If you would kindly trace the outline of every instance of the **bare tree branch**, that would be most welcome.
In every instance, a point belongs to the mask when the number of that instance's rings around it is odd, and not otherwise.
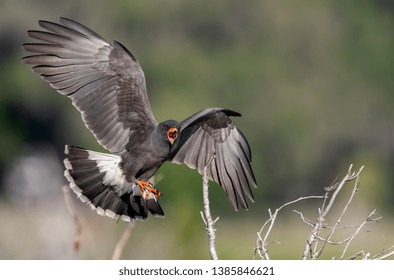
[[[210,210],[209,191],[209,181],[207,173],[207,169],[211,163],[214,157],[213,155],[211,158],[205,167],[204,167],[202,175],[203,177],[203,198],[204,212],[200,212],[203,220],[206,226],[207,233],[209,241],[209,249],[210,255],[212,260],[217,260],[218,258],[215,245],[216,241],[216,237],[214,225],[218,218],[215,219],[215,222],[212,218]]]
[[[371,259],[377,260],[381,260],[389,258],[389,257],[394,255],[394,245],[392,246],[386,250],[383,251],[383,252],[372,257]]]
[[[309,196],[305,197],[301,197],[295,200],[288,202],[276,209],[274,213],[272,215],[271,209],[268,209],[268,210],[270,216],[269,220],[266,221],[261,228],[259,232],[257,232],[258,238],[256,244],[256,248],[255,253],[257,252],[262,259],[270,260],[269,259],[269,257],[267,247],[268,244],[273,243],[271,242],[267,243],[268,236],[269,236],[276,220],[279,211],[288,206],[303,200],[310,199],[321,199],[325,197],[323,196]],[[262,235],[264,231],[267,226],[268,226],[268,228],[264,236],[262,239]],[[277,241],[273,242],[276,243],[280,243]]]
[[[368,222],[380,220],[381,216],[375,217],[373,216],[377,215],[377,213],[376,209],[372,211],[367,218],[362,224],[360,224],[356,231],[350,236],[346,242],[346,245],[341,255],[340,259],[344,259],[344,257],[351,243],[359,233],[360,231]]]
[[[359,182],[359,176],[364,167],[363,165],[357,173],[351,171],[353,166],[351,163],[347,174],[342,180],[335,188],[331,187],[330,190],[336,189],[335,190],[328,202],[326,207],[323,203],[323,208],[319,211],[319,215],[317,219],[317,222],[311,232],[306,242],[302,259],[304,260],[308,259],[308,253],[313,260],[319,257],[323,251],[327,242],[332,236],[342,219],[350,204],[358,188]],[[330,231],[330,233],[325,240],[319,250],[316,249],[319,243],[318,237],[321,229],[322,229],[327,215],[329,213],[333,206],[337,196],[342,189],[346,182],[350,181],[355,179],[357,178],[356,182],[354,186],[352,194],[349,199],[337,221],[334,226]],[[314,244],[314,250],[311,249]],[[312,254],[313,250],[315,253]]]
[[[130,222],[129,222],[126,227],[114,250],[112,257],[112,260],[119,260],[119,259],[128,240],[135,226],[135,222],[134,220]]]
[[[278,212],[283,208],[299,201],[312,198],[323,199],[322,205],[318,210],[318,215],[315,222],[305,217],[301,211],[292,210],[299,215],[303,223],[307,225],[311,230],[306,242],[303,253],[302,259],[316,259],[320,257],[327,245],[340,245],[345,244],[343,251],[341,253],[340,259],[374,259],[378,260],[388,258],[394,255],[394,246],[374,256],[364,250],[362,250],[351,256],[344,258],[347,252],[354,239],[358,236],[366,224],[371,223],[375,223],[383,217],[378,215],[376,210],[373,210],[361,224],[348,226],[339,226],[348,210],[350,205],[358,191],[360,183],[360,175],[363,169],[363,165],[357,172],[352,171],[353,164],[349,166],[348,172],[340,182],[335,183],[336,179],[330,186],[325,188],[326,192],[323,196],[300,197],[300,198],[289,202],[276,209],[273,214],[269,208],[268,210],[270,218],[265,222],[260,230],[257,234],[256,246],[254,256],[258,255],[263,259],[269,259],[267,245],[274,243],[278,244],[280,242],[267,242],[268,237],[277,218]],[[352,192],[349,197],[344,207],[335,221],[334,225],[330,226],[326,224],[326,218],[334,206],[334,203],[346,183],[353,180],[355,180]],[[337,230],[352,229],[353,227],[355,230],[351,235],[339,241],[332,240],[334,234]],[[263,233],[268,226],[265,235]]]
[[[76,212],[74,204],[73,204],[68,186],[63,186],[62,189],[66,206],[73,219],[75,229],[73,246],[74,256],[75,259],[79,259],[79,255],[81,243],[82,228],[83,229],[82,225],[79,220],[78,216]]]

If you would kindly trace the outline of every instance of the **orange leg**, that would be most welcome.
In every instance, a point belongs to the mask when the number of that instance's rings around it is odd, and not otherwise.
[[[151,193],[155,196],[156,199],[161,196],[161,194],[158,190],[153,187],[152,186],[150,182],[141,181],[137,181],[137,185],[139,186],[141,195],[142,197],[143,195],[146,201],[149,197]],[[145,197],[144,195],[145,193]]]

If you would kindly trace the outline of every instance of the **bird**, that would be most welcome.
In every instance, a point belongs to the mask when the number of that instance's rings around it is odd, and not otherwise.
[[[40,30],[27,30],[27,36],[35,41],[23,44],[23,48],[28,54],[21,59],[24,63],[32,66],[32,71],[36,73],[60,94],[68,97],[79,112],[85,125],[108,153],[97,152],[71,145],[65,145],[64,174],[76,196],[99,214],[127,222],[146,219],[149,213],[154,216],[163,217],[165,213],[159,203],[162,194],[152,183],[153,176],[165,162],[184,164],[202,174],[205,167],[207,178],[221,186],[234,210],[238,210],[239,206],[248,210],[247,198],[254,203],[254,197],[250,186],[257,188],[256,179],[251,166],[252,158],[250,146],[246,138],[230,117],[240,117],[241,113],[228,109],[215,107],[204,109],[179,122],[174,120],[156,121],[149,102],[144,72],[135,57],[127,48],[116,40],[111,44],[89,28],[71,19],[60,17],[58,22],[39,20]]]

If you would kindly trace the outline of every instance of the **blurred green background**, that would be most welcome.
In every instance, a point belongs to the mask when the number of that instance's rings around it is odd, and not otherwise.
[[[253,166],[259,186],[255,191],[256,202],[251,205],[250,211],[233,211],[218,185],[211,184],[210,193],[213,216],[220,216],[217,226],[217,248],[220,259],[252,259],[258,231],[268,217],[267,208],[276,208],[286,202],[305,195],[319,195],[338,176],[343,176],[352,162],[356,169],[365,164],[361,179],[361,189],[348,214],[349,224],[359,224],[376,208],[384,216],[380,223],[365,228],[349,250],[349,255],[363,249],[375,254],[394,244],[394,109],[394,5],[392,1],[378,0],[328,1],[208,1],[140,1],[136,0],[98,1],[38,1],[0,0],[0,259],[73,259],[73,224],[64,202],[61,189],[64,184],[62,161],[64,144],[71,144],[102,151],[67,98],[60,96],[19,60],[24,54],[20,45],[27,41],[26,30],[38,28],[37,19],[57,20],[59,16],[69,17],[86,25],[110,41],[119,40],[136,56],[145,72],[151,105],[157,120],[174,119],[180,120],[205,107],[227,107],[242,113],[244,117],[233,119],[250,141],[253,155]],[[202,208],[201,176],[186,167],[167,164],[159,170],[157,186],[163,194],[161,204],[166,214],[165,219],[150,218],[137,224],[121,257],[134,259],[209,259],[206,233],[199,212]],[[80,257],[84,259],[108,259],[126,224],[98,216],[75,198],[75,204],[83,226]],[[309,230],[291,210],[298,209],[296,204],[281,216],[271,237],[283,244],[270,246],[270,257],[278,259],[299,259]],[[316,216],[318,204],[307,201],[300,204],[311,220]],[[323,258],[330,258],[342,250],[339,246],[331,248]]]

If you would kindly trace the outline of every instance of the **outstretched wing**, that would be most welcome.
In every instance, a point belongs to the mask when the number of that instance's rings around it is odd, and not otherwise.
[[[23,44],[25,51],[37,53],[22,59],[24,63],[35,65],[32,70],[37,73],[61,94],[70,97],[73,104],[81,113],[84,122],[102,146],[114,153],[122,152],[129,141],[130,137],[143,135],[157,124],[151,110],[148,99],[144,74],[140,66],[132,54],[124,47],[116,41],[111,45],[90,29],[70,19],[60,18],[60,24],[46,21],[39,21],[39,25],[48,31],[40,31],[32,30],[27,32],[28,36],[42,42]]]
[[[209,164],[207,171],[210,180],[214,181],[221,185],[226,193],[229,200],[235,209],[238,210],[238,202],[243,208],[248,209],[248,205],[244,194],[252,201],[254,200],[250,185],[257,186],[256,181],[251,166],[251,154],[249,145],[246,139],[242,133],[231,120],[228,116],[240,116],[240,114],[230,110],[218,108],[210,108],[197,113],[180,123],[180,135],[177,143],[173,150],[170,158],[174,163],[185,164],[193,169],[197,169],[201,175],[206,165]]]

